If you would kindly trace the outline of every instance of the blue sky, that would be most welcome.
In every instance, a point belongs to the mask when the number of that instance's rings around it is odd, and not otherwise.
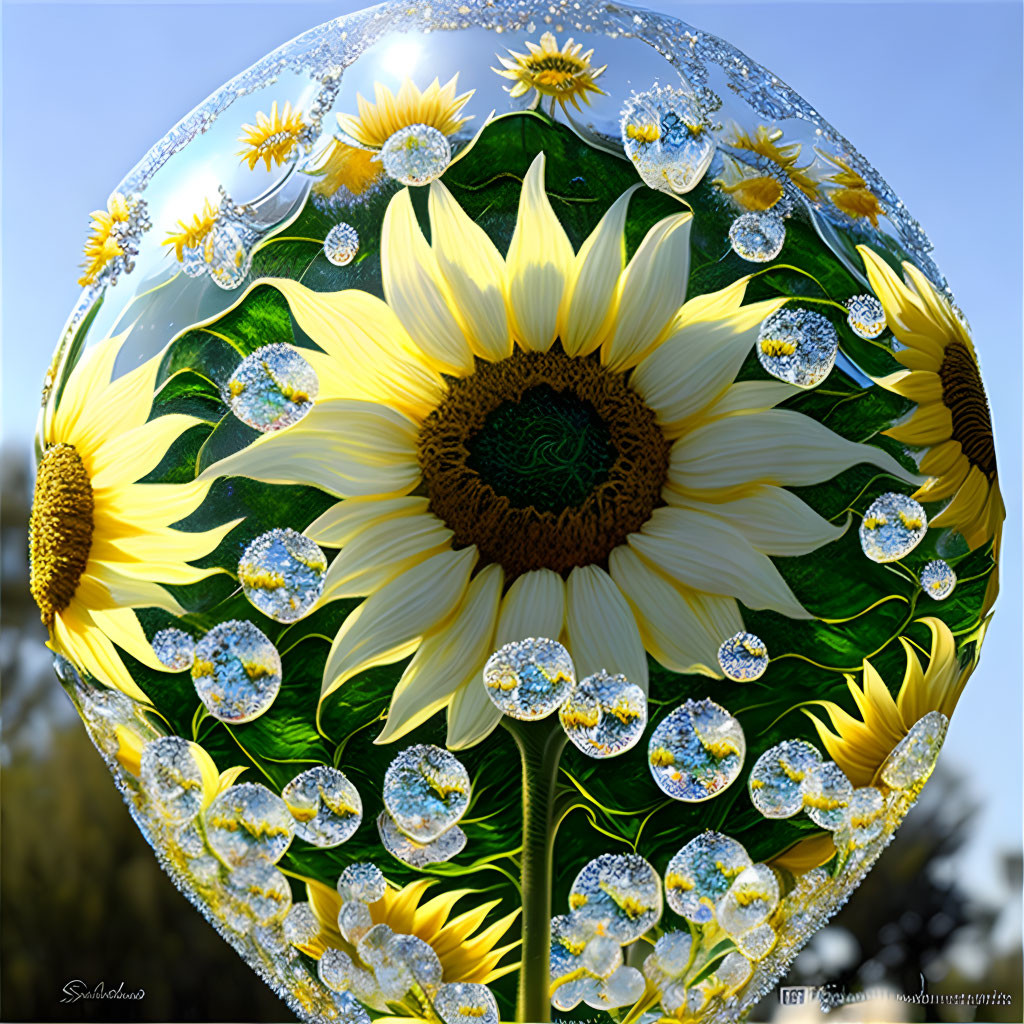
[[[685,3],[661,0],[654,6],[726,38],[779,75],[815,105],[880,170],[932,237],[936,259],[971,322],[995,416],[1000,471],[1010,517],[1004,551],[1004,589],[979,670],[971,681],[951,727],[944,758],[965,770],[985,756],[990,766],[970,784],[983,810],[970,850],[971,875],[979,889],[990,890],[997,847],[1019,847],[1021,830],[1020,474],[1021,456],[1021,6],[1015,2],[793,3]],[[299,32],[361,5],[347,0],[326,3],[3,3],[3,37],[3,427],[5,439],[28,442],[34,428],[40,385],[60,330],[79,292],[75,282],[90,211],[101,206],[122,176],[169,127],[227,79]]]

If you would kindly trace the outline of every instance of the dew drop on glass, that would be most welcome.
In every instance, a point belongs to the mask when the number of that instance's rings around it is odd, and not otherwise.
[[[283,623],[295,622],[311,610],[322,593],[328,561],[319,546],[308,538],[289,528],[275,528],[255,538],[245,550],[238,564],[238,578],[246,597],[253,606],[270,618]]]
[[[184,672],[189,670],[193,663],[195,655],[195,640],[191,635],[177,628],[165,628],[154,634],[151,645],[157,658],[170,672]]]
[[[782,218],[770,211],[746,212],[735,218],[729,228],[728,237],[733,251],[747,262],[763,263],[769,262],[778,256],[784,245],[786,234],[785,224]]]
[[[354,260],[359,250],[359,239],[357,231],[351,224],[340,222],[331,228],[324,241],[324,253],[328,260],[335,266],[346,266]]]
[[[609,976],[624,962],[620,944],[607,933],[602,920],[585,916],[574,910],[566,915],[560,915],[551,919],[549,972],[552,982],[575,975],[588,978],[604,978]],[[565,988],[561,994],[561,1001],[575,1006],[583,995],[576,996],[571,989]]]
[[[954,591],[957,581],[956,575],[950,564],[938,558],[927,563],[921,571],[920,580],[923,592],[936,601],[945,599]]]
[[[317,972],[320,979],[326,987],[336,992],[346,993],[350,989],[353,971],[352,959],[343,950],[333,947],[328,947],[317,962]]]
[[[379,901],[384,896],[387,886],[385,878],[379,867],[371,862],[357,862],[346,867],[339,876],[336,887],[343,902],[356,901],[368,904]]]
[[[141,783],[147,797],[168,821],[179,823],[190,821],[201,809],[203,798],[203,774],[191,744],[177,736],[166,736],[151,741],[144,746],[141,757]]]
[[[405,749],[394,758],[385,773],[383,791],[384,806],[400,830],[419,844],[429,843],[458,822],[468,806],[470,795],[470,780],[467,770],[455,756],[443,748],[428,744],[418,744]]]
[[[344,939],[355,946],[374,925],[373,917],[367,904],[359,901],[349,901],[342,904],[337,920],[338,929]]]
[[[253,783],[244,783],[230,787],[218,795],[205,810],[204,819],[208,845],[221,861],[229,867],[237,867],[249,860],[261,859],[275,864],[291,844],[294,832],[294,820],[283,800],[264,786]]]
[[[767,921],[734,938],[739,952],[749,959],[756,962],[765,958],[776,946],[778,939],[778,935],[774,928]]]
[[[765,371],[783,381],[805,388],[814,387],[826,378],[834,366],[838,350],[838,336],[831,322],[819,313],[800,308],[783,308],[768,316],[761,325],[756,346],[757,357]]]
[[[414,124],[400,129],[388,138],[381,150],[381,158],[385,173],[391,178],[407,186],[422,186],[440,177],[448,167],[452,155],[449,140],[440,130],[425,124]]]
[[[242,900],[246,910],[259,925],[269,925],[283,920],[291,906],[291,889],[287,878],[277,867],[265,861],[255,860],[244,863],[230,872],[228,878],[228,886],[238,898]]]
[[[834,833],[834,840],[838,849],[863,848],[881,835],[885,828],[886,804],[881,791],[873,787],[869,786],[855,789],[850,796],[844,819]]]
[[[282,677],[281,661],[276,648],[259,629],[246,620],[230,620],[214,627],[198,642],[191,672],[196,692],[212,716],[219,720],[236,724],[249,721],[261,715],[271,706],[279,691]]]
[[[647,701],[643,689],[621,675],[609,675],[603,670],[579,682],[559,711],[560,722],[572,743],[587,756],[600,759],[613,757],[630,749],[640,740],[647,721]]]
[[[285,940],[291,945],[312,945],[318,938],[320,931],[320,924],[309,902],[299,902],[292,905],[284,918],[283,925]]]
[[[442,966],[437,955],[425,941],[412,934],[396,934],[386,925],[378,924],[358,942],[357,951],[360,959],[372,969],[383,996],[389,1000],[401,1000],[416,986],[425,991],[429,997],[440,985],[442,978]]]
[[[801,785],[805,812],[817,825],[830,831],[836,829],[842,822],[853,789],[852,785],[840,767],[833,762],[824,762],[809,769]]]
[[[931,711],[918,720],[888,756],[880,770],[880,778],[889,788],[916,793],[931,775],[946,735],[949,720],[941,712]]]
[[[321,765],[304,771],[289,782],[283,789],[281,794],[295,821],[295,834],[315,846],[323,848],[333,847],[345,842],[354,834],[362,820],[362,803],[357,789],[342,772],[332,767]]]
[[[803,783],[809,771],[821,764],[822,756],[812,744],[802,740],[786,740],[767,750],[758,758],[749,776],[748,789],[751,801],[757,810],[766,818],[780,819],[792,817],[803,809]]]
[[[753,864],[742,871],[719,901],[716,908],[716,917],[723,930],[734,936],[742,935],[766,921],[778,905],[780,894],[778,882],[773,871],[766,864]]]
[[[742,767],[746,749],[744,734],[738,721],[722,707],[708,699],[688,700],[664,719],[654,731],[649,742],[648,757],[649,768],[658,786],[673,799],[689,802],[699,802],[715,796],[736,780]]]
[[[859,532],[862,549],[868,558],[879,563],[892,562],[904,557],[912,551],[925,536],[927,529],[927,517],[923,506],[912,498],[898,492],[887,492],[875,499],[866,511]]]
[[[848,312],[847,321],[850,328],[855,334],[864,339],[873,339],[882,334],[886,328],[886,319],[882,304],[875,296],[868,294],[860,294],[850,298],[846,303]]]
[[[395,858],[412,867],[421,868],[429,864],[444,862],[454,857],[465,848],[467,840],[465,833],[457,826],[453,826],[431,842],[426,844],[418,844],[402,833],[388,813],[384,810],[377,819],[378,831],[383,846]]]
[[[281,343],[272,343],[258,349],[243,359],[230,378],[222,396],[235,416],[250,427],[264,433],[280,430],[295,424],[309,412],[318,393],[318,379],[314,370],[293,346]]]
[[[715,906],[735,878],[753,862],[741,843],[723,834],[708,830],[694,838],[673,856],[666,869],[665,888],[669,905],[677,914],[699,925],[713,921]]]
[[[632,1005],[637,1002],[644,993],[645,985],[643,975],[634,967],[622,965],[612,975],[598,983],[594,992],[585,995],[584,1000],[591,1008],[608,1010]]]
[[[252,261],[252,246],[258,236],[242,219],[231,214],[218,217],[216,223],[205,240],[203,247],[203,256],[209,276],[217,286],[225,290],[234,290],[242,284],[249,272]]]
[[[621,945],[628,944],[641,936],[661,918],[663,903],[661,880],[651,864],[637,854],[603,854],[588,863],[578,874],[571,887],[569,901],[570,908],[581,918],[604,923],[604,932]]]
[[[652,951],[644,961],[642,970],[649,983],[660,996],[663,1010],[668,1014],[685,1004],[685,987],[682,981],[690,965],[693,941],[689,930],[663,933],[657,940]]]
[[[440,986],[434,999],[434,1010],[445,1024],[499,1024],[499,1011],[495,998],[485,985],[472,982],[450,982]]]
[[[518,720],[531,721],[545,718],[564,704],[575,685],[575,670],[570,656],[565,647],[556,641],[544,638],[529,638],[504,645],[489,658],[483,670],[483,683],[492,702],[505,714]]]
[[[767,646],[760,638],[750,632],[739,632],[722,643],[718,650],[718,662],[725,676],[732,681],[741,682],[752,681],[761,677],[767,669],[769,661]]]
[[[648,91],[632,95],[623,108],[620,124],[623,147],[643,181],[650,187],[670,194],[684,194],[692,190],[702,179],[714,155],[715,144],[696,99],[692,94],[667,86],[656,85]]]

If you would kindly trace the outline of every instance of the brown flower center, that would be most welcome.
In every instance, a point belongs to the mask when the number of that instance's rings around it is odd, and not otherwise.
[[[952,439],[960,443],[962,450],[968,461],[991,479],[996,473],[994,442],[989,405],[975,360],[966,346],[960,342],[952,342],[946,346],[944,357],[939,370],[944,403],[951,413],[952,425]]]
[[[658,504],[668,468],[669,446],[651,412],[622,375],[604,369],[596,357],[572,358],[556,347],[548,353],[519,353],[497,363],[479,362],[473,375],[450,381],[447,395],[422,426],[417,450],[432,510],[454,532],[457,545],[475,544],[487,561],[501,564],[509,580],[531,570],[546,568],[563,573],[577,566],[604,563],[610,551],[643,525]]]
[[[71,602],[87,564],[92,541],[94,501],[92,488],[82,460],[72,445],[56,444],[46,450],[39,464],[29,525],[30,557],[30,590],[40,610],[43,623],[51,628],[55,616]]]

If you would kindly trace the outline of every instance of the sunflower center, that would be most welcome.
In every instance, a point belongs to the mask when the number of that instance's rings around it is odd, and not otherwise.
[[[82,460],[72,445],[56,444],[47,449],[39,464],[29,525],[30,559],[30,590],[40,610],[43,623],[50,628],[56,614],[68,606],[74,595],[87,564],[93,533],[94,498],[92,488]]]
[[[621,375],[605,370],[596,357],[572,358],[557,348],[547,353],[517,353],[498,363],[480,362],[472,376],[450,381],[445,399],[423,424],[417,448],[432,511],[454,532],[457,545],[476,545],[485,559],[502,565],[509,579],[541,567],[564,573],[579,565],[603,564],[611,550],[644,524],[658,503],[668,467],[669,446],[650,411]]]
[[[561,89],[573,86],[577,77],[586,70],[586,65],[570,57],[563,55],[554,55],[532,58],[529,63],[530,69],[537,83],[555,89]]]
[[[945,406],[950,410],[952,425],[952,439],[960,443],[963,452],[969,462],[992,479],[996,470],[993,434],[989,407],[978,369],[974,359],[966,346],[958,341],[947,345],[939,373]]]

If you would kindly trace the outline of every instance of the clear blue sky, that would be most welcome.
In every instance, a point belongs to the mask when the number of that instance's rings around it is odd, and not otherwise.
[[[986,757],[989,767],[971,785],[984,809],[971,848],[971,874],[982,889],[995,869],[995,848],[1019,847],[1021,830],[1021,575],[1020,571],[1021,361],[1021,6],[1017,3],[889,2],[693,3],[659,0],[652,5],[728,39],[796,88],[872,161],[931,235],[937,259],[973,326],[995,415],[998,453],[1009,518],[1003,561],[1004,589],[982,661],[954,717],[944,757],[965,769]],[[174,122],[230,77],[299,32],[362,5],[350,1],[279,3],[3,3],[3,426],[5,438],[27,443],[34,428],[39,388],[59,332],[78,292],[75,281],[90,210],[100,207],[123,175]]]

